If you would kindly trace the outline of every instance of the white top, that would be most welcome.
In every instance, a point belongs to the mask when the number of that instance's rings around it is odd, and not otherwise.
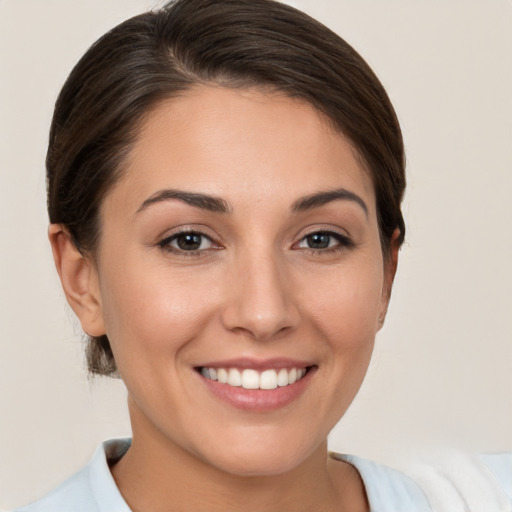
[[[16,510],[15,512],[131,512],[119,491],[108,466],[118,461],[128,449],[131,443],[131,439],[114,439],[103,443],[97,450],[90,462],[81,470],[43,498],[31,504]],[[334,458],[350,463],[359,471],[367,493],[371,512],[433,512],[421,488],[410,478],[399,472],[367,460],[352,456],[333,454]],[[488,456],[484,461],[503,487],[512,507],[512,453],[504,456]]]

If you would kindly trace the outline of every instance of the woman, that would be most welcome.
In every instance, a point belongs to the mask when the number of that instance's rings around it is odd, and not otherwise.
[[[383,88],[363,60],[342,39],[297,11],[273,2],[183,0],[125,22],[98,41],[73,70],[57,101],[47,159],[50,236],[54,257],[66,296],[90,340],[87,353],[91,373],[120,375],[128,389],[133,441],[112,441],[99,450],[90,465],[47,497],[23,510],[253,510],[429,510],[428,502],[419,487],[402,475],[353,457],[327,456],[326,436],[353,400],[368,367],[375,335],[384,321],[405,228],[399,207],[405,186],[403,145],[396,117]]]

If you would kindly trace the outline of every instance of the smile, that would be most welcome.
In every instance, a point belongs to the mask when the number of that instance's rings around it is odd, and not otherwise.
[[[214,380],[232,387],[241,387],[248,390],[254,390],[259,389],[266,390],[270,390],[291,385],[300,380],[307,374],[307,368],[293,368],[267,369],[263,371],[258,371],[254,369],[220,368],[202,367],[200,370],[203,377],[207,379]]]

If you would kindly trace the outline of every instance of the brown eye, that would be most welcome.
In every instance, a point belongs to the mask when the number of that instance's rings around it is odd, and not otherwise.
[[[179,252],[197,252],[210,249],[214,247],[214,244],[208,236],[198,232],[179,232],[165,239],[158,244],[162,248],[170,251]]]
[[[315,233],[306,237],[306,242],[308,247],[314,249],[324,249],[329,247],[331,242],[331,235],[324,233]]]
[[[202,241],[203,236],[199,234],[195,233],[188,233],[180,235],[176,238],[176,243],[179,248],[183,250],[197,250],[201,247]]]
[[[326,231],[320,231],[309,234],[302,239],[301,240],[298,245],[299,248],[308,249],[319,251],[340,249],[352,247],[353,243],[349,238],[339,233]]]

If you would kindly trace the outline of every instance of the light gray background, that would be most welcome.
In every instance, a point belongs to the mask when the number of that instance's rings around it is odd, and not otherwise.
[[[376,352],[366,381],[354,405],[331,435],[331,448],[376,459],[394,466],[398,453],[413,452],[420,446],[453,446],[485,451],[512,449],[512,350],[510,321],[512,317],[512,2],[502,0],[299,0],[291,2],[336,30],[365,57],[386,86],[401,121],[407,146],[409,187],[405,207],[408,232],[387,322],[378,339]],[[106,379],[89,381],[84,368],[80,335],[60,290],[46,238],[44,159],[48,128],[56,95],[72,66],[94,40],[118,22],[155,4],[149,0],[2,0],[0,8],[0,507],[11,507],[38,497],[86,462],[101,439],[130,434],[122,383]]]

